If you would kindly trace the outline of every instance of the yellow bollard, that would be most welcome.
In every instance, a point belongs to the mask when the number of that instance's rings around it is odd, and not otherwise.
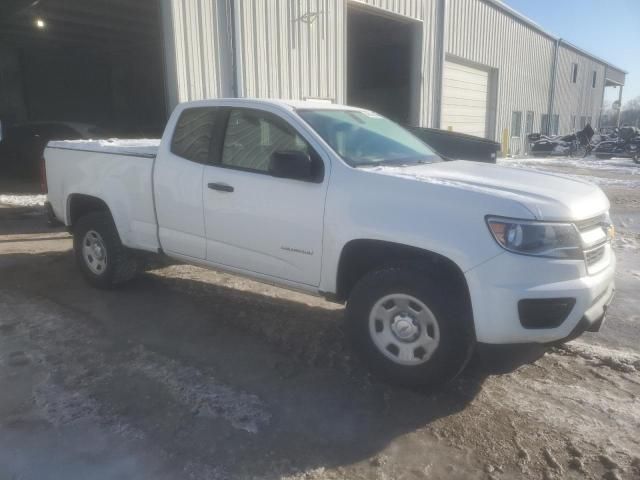
[[[509,129],[505,128],[502,133],[502,153],[503,157],[505,157],[509,155]]]

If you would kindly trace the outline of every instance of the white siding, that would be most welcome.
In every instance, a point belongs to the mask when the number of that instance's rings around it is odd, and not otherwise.
[[[324,98],[346,103],[346,80],[347,5],[355,5],[405,17],[422,26],[422,53],[416,57],[421,74],[418,83],[419,96],[414,116],[422,126],[438,126],[441,118],[441,85],[443,57],[479,66],[489,72],[489,118],[486,127],[494,139],[500,140],[503,129],[509,129],[513,111],[534,111],[534,131],[539,130],[542,115],[547,113],[556,39],[532,25],[496,0],[161,0],[165,33],[166,82],[169,108],[181,101],[228,96],[291,98]],[[566,45],[559,53],[554,113],[560,114],[560,131],[567,131],[572,115],[598,117],[605,77],[623,85],[625,73]],[[582,82],[579,86],[566,84],[567,63],[578,62]],[[598,72],[596,89],[591,88],[592,70]],[[235,56],[232,60],[232,34],[235,30]]]
[[[346,25],[347,5],[350,3],[383,10],[391,14],[404,16],[420,22],[423,27],[421,65],[420,96],[417,114],[420,124],[427,125],[432,114],[437,66],[434,54],[437,50],[435,21],[437,0],[252,0],[235,0],[238,71],[240,96],[302,99],[307,98],[324,98],[343,103],[348,102],[346,95],[346,47],[347,29]]]
[[[446,54],[495,69],[495,118],[494,139],[500,141],[503,129],[510,129],[513,111],[521,111],[525,117],[527,111],[534,111],[534,131],[539,129],[541,115],[547,112],[555,41],[491,3],[479,0],[449,0],[448,5],[446,35]]]
[[[558,61],[555,85],[555,92],[553,113],[559,115],[559,133],[569,133],[572,129],[571,118],[574,114],[577,118],[576,125],[580,129],[580,117],[591,117],[592,126],[596,127],[599,117],[604,85],[605,65],[561,44],[558,53]],[[571,79],[572,64],[577,64],[578,68],[576,84]],[[596,88],[592,88],[593,72],[596,71]]]
[[[625,82],[625,73],[622,71],[610,66],[606,67],[606,78],[622,86]]]
[[[233,75],[230,56],[229,25],[227,21],[226,0],[162,0],[162,12],[165,35],[165,54],[168,107],[172,109],[179,102],[209,98],[232,96]]]

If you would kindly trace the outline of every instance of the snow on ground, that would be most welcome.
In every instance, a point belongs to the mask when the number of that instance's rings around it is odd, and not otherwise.
[[[497,159],[499,165],[545,171],[552,171],[565,174],[572,177],[584,180],[585,179],[602,186],[615,186],[633,188],[640,188],[640,165],[634,163],[632,159],[616,158],[606,160],[593,157],[580,158],[560,157],[523,157],[519,158],[509,158]],[[613,178],[620,175],[625,178]]]
[[[95,151],[109,153],[143,155],[156,155],[160,143],[160,139],[121,139],[114,138],[103,140],[81,140],[59,141],[50,141],[48,147],[82,150]]]
[[[46,195],[6,195],[2,194],[4,195],[0,195],[0,204],[19,207],[26,207],[43,206],[46,200]]]

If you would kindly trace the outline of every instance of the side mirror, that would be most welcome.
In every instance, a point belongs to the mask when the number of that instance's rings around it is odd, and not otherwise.
[[[312,159],[308,154],[301,151],[289,150],[277,151],[272,154],[269,167],[269,173],[275,177],[286,178],[300,180],[312,180]]]

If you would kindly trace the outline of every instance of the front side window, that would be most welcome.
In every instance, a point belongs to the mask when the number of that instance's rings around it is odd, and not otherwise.
[[[515,110],[512,114],[511,135],[513,137],[520,137],[521,135],[522,112],[515,112]]]
[[[317,109],[299,109],[298,113],[331,147],[346,163],[353,167],[388,164],[399,165],[437,162],[442,160],[426,144],[409,132],[392,121],[373,112],[361,110]]]
[[[171,152],[176,155],[189,160],[200,163],[207,163],[210,158],[210,153],[212,145],[212,136],[218,123],[222,124],[222,119],[220,114],[220,109],[213,107],[199,107],[197,108],[184,109],[178,120],[171,143]]]
[[[592,84],[592,88],[596,88],[597,80],[597,72],[595,71],[593,71]]]
[[[311,149],[307,142],[288,125],[285,121],[270,113],[257,110],[245,109],[234,109],[230,113],[225,136],[221,162],[225,166],[265,173],[268,172],[272,155],[278,151],[300,151],[312,155]]]

